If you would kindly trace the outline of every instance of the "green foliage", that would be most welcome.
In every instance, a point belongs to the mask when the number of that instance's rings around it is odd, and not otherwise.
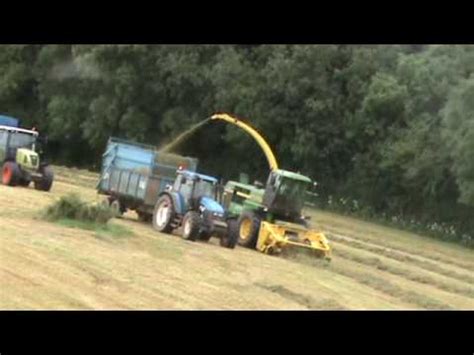
[[[460,198],[460,202],[474,206],[474,101],[474,77],[470,77],[469,79],[463,80],[453,92],[449,99],[444,111],[444,131],[443,129],[444,137],[452,163],[451,168],[459,188]]]
[[[80,197],[74,194],[69,194],[62,197],[47,208],[46,213],[47,218],[54,221],[66,219],[67,220],[76,220],[82,222],[106,225],[106,223],[115,216],[114,212],[110,207],[99,204],[98,205],[92,204],[88,204],[81,200]]]
[[[106,141],[111,135],[160,146],[164,146],[184,131],[218,111],[226,111],[248,120],[268,139],[282,167],[307,174],[319,182],[321,199],[326,200],[331,196],[341,196],[356,201],[374,216],[393,216],[405,220],[417,220],[423,226],[444,223],[456,229],[456,236],[471,235],[474,230],[474,127],[474,46],[468,45],[359,45],[221,45],[6,45],[0,47],[0,109],[2,113],[21,117],[25,126],[35,125],[50,137],[47,152],[54,162],[98,168]],[[246,133],[222,123],[215,123],[197,131],[178,149],[181,153],[199,157],[202,172],[235,179],[241,171],[252,174],[251,179],[264,180],[268,172],[267,162],[259,147]]]

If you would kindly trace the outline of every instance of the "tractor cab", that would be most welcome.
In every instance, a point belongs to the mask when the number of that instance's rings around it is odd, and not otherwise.
[[[302,210],[304,205],[306,192],[311,186],[312,180],[305,176],[297,173],[279,169],[276,169],[271,172],[268,178],[263,198],[263,204],[268,211],[278,218],[283,218],[286,220],[291,220],[301,218]]]
[[[16,161],[21,168],[34,170],[39,168],[39,159],[38,154],[36,151],[37,148],[38,132],[9,126],[0,126],[0,161]]]
[[[41,150],[39,146],[41,141],[37,131],[19,128],[19,120],[17,119],[5,116],[0,116],[0,152],[1,180],[2,184],[10,186],[20,185],[27,187],[32,180],[36,189],[44,191],[50,191],[54,177],[53,171],[44,160],[40,161]]]
[[[225,247],[231,248],[235,247],[236,239],[232,239],[227,236],[227,225],[225,212],[223,207],[218,201],[219,184],[217,179],[213,177],[181,169],[177,170],[177,176],[174,182],[173,186],[168,186],[167,190],[160,194],[153,213],[153,224],[156,229],[161,232],[169,233],[173,230],[183,226],[182,237],[188,240],[195,240],[198,238],[202,240],[208,240],[214,235],[219,236],[221,245]]]
[[[186,210],[195,209],[199,208],[200,205],[214,212],[222,213],[222,207],[216,202],[218,193],[218,180],[213,177],[181,169],[177,173],[177,177],[172,188],[172,190],[179,193],[183,198],[186,206]]]

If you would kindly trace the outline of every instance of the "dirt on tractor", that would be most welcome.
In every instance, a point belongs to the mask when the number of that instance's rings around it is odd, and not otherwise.
[[[150,224],[139,222],[134,212],[125,213],[125,217],[108,222],[114,227],[107,230],[85,229],[72,223],[48,222],[43,216],[44,210],[59,197],[74,192],[89,202],[101,202],[94,188],[99,176],[83,170],[54,167],[57,178],[50,193],[27,188],[0,186],[0,309],[474,309],[474,252],[460,246],[322,211],[311,211],[313,227],[326,233],[334,251],[331,263],[298,254],[281,257],[265,255],[254,250],[238,247],[233,250],[219,247],[217,238],[208,243],[185,241],[178,236],[157,233]]]

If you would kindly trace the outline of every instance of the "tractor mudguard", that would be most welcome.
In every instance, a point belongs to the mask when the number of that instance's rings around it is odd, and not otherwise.
[[[186,211],[186,208],[184,199],[182,195],[176,192],[163,192],[157,197],[159,198],[164,195],[168,195],[172,200],[175,211],[178,215],[184,215]]]

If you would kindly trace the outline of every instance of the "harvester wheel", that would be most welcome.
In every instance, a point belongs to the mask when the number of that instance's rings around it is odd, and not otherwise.
[[[183,239],[188,240],[195,241],[197,238],[199,234],[201,225],[201,218],[199,214],[197,212],[193,211],[188,211],[185,215],[183,221],[183,231],[182,235]]]
[[[221,236],[220,243],[221,246],[232,249],[235,248],[236,245],[238,241],[239,236],[238,229],[238,225],[237,220],[228,220],[227,223],[228,224],[227,233]]]
[[[51,167],[47,166],[43,166],[40,171],[42,175],[41,179],[39,180],[34,181],[34,186],[36,190],[46,191],[50,191],[53,183],[54,175],[53,171],[52,171]]]
[[[164,195],[159,198],[155,206],[153,214],[153,226],[157,231],[165,233],[169,233],[173,231],[172,223],[174,219],[175,215],[174,207],[171,199],[168,195]]]
[[[255,248],[257,241],[260,227],[261,219],[255,213],[251,212],[243,212],[240,216],[238,220],[238,241],[239,245],[250,248]]]
[[[2,169],[2,184],[10,186],[15,186],[19,183],[21,176],[21,172],[17,164],[13,162],[5,162]]]

